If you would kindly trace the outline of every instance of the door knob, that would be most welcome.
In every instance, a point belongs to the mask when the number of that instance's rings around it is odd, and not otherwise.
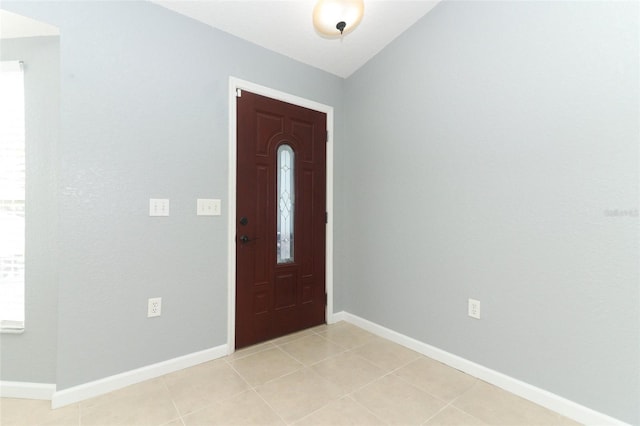
[[[241,243],[245,244],[249,242],[254,241],[258,239],[257,237],[252,239],[250,238],[246,235],[241,235],[239,238]]]

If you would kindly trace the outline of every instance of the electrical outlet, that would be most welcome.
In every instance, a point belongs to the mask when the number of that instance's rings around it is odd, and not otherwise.
[[[469,298],[468,301],[468,316],[476,319],[480,319],[481,318],[480,309],[480,301],[473,299]]]
[[[155,298],[149,298],[148,301],[148,317],[156,317],[161,315],[161,303],[162,299],[159,297]]]

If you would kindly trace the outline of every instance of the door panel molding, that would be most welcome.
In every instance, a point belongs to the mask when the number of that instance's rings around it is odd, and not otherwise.
[[[267,97],[325,113],[328,136],[326,151],[326,208],[329,218],[333,218],[333,140],[334,116],[333,107],[263,86],[231,76],[229,80],[229,101],[228,112],[229,116],[228,141],[228,191],[227,212],[228,220],[227,275],[228,287],[227,324],[228,335],[227,340],[228,354],[234,353],[235,347],[236,259],[236,193],[237,189],[236,174],[237,169],[236,110],[237,91],[246,90]],[[327,297],[325,316],[327,323],[335,322],[333,311],[333,221],[329,220],[326,226],[325,273],[325,282]]]

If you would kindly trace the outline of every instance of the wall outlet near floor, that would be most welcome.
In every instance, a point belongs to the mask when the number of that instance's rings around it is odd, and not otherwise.
[[[162,299],[159,297],[155,298],[149,298],[148,301],[148,317],[156,317],[161,315],[161,303]]]
[[[481,318],[480,311],[480,301],[473,299],[469,298],[468,301],[468,316],[476,319],[480,319]]]

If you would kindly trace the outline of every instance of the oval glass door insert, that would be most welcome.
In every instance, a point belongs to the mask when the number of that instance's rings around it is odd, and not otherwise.
[[[279,147],[277,151],[277,192],[278,196],[277,235],[277,264],[294,262],[294,211],[295,203],[294,196],[295,192],[294,183],[294,153],[291,146],[284,144]]]

